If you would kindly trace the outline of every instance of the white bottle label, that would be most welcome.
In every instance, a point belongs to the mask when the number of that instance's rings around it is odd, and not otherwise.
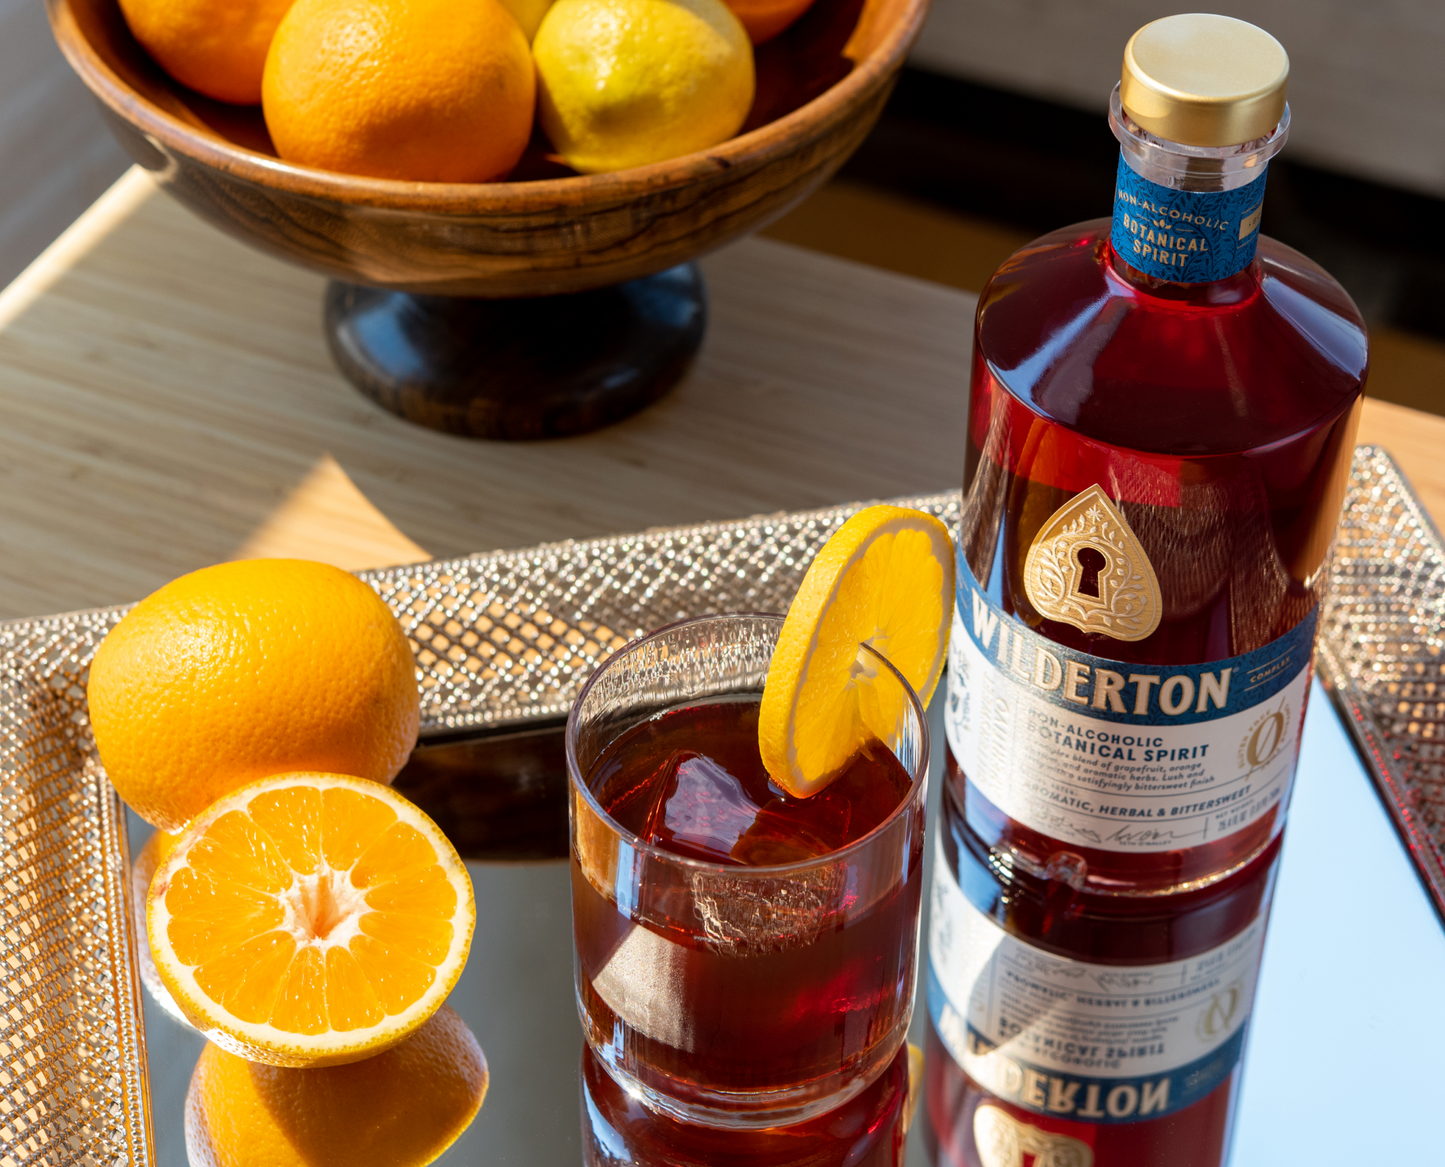
[[[1133,1122],[1169,1114],[1203,1098],[1226,1079],[1241,1058],[1262,952],[1266,924],[1262,915],[1226,943],[1190,959],[1155,965],[1099,965],[1056,956],[1010,935],[966,899],[939,845],[936,850],[930,922],[928,1000],[934,1028],[958,1065],[980,1085],[1002,1099],[1037,1113],[1096,1123]]]
[[[1139,853],[1173,851],[1212,842],[1248,827],[1286,799],[1296,765],[1309,680],[1317,609],[1282,637],[1250,653],[1200,665],[1138,665],[1090,656],[1041,637],[1002,610],[979,586],[961,558],[950,651],[945,724],[949,746],[970,783],[1007,816],[1056,840],[1094,849]]]

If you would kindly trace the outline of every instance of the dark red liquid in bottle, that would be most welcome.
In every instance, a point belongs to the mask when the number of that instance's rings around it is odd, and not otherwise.
[[[579,998],[590,1041],[604,1059],[624,1067],[642,1089],[723,1115],[771,1095],[780,1111],[862,1088],[892,1060],[903,1042],[911,1013],[921,880],[922,806],[909,773],[881,742],[860,751],[835,783],[807,800],[794,799],[769,782],[757,745],[758,700],[754,697],[704,702],[664,712],[624,732],[594,763],[587,783],[612,821],[670,855],[714,865],[714,876],[638,856],[637,892],[605,894],[589,878],[573,852],[573,904]],[[874,855],[871,842],[829,864],[825,858],[885,825],[876,837],[890,844]],[[811,867],[775,868],[823,858]],[[617,903],[635,893],[641,906]]]
[[[1095,1167],[1219,1167],[1225,1160],[1240,1075],[1239,1067],[1214,1093],[1187,1109],[1161,1119],[1122,1126],[1094,1126],[1036,1115],[998,1100],[971,1079],[953,1062],[930,1022],[926,1047],[926,1103],[930,1116],[938,1116],[925,1131],[925,1139],[934,1167],[993,1167],[993,1163],[980,1158],[973,1127],[979,1106],[1000,1107],[1021,1123],[1043,1131],[1079,1140],[1093,1150]]]
[[[1043,953],[1127,970],[1188,959],[1216,948],[1267,915],[1282,841],[1279,837],[1246,866],[1225,879],[1196,890],[1166,897],[1124,897],[1083,893],[993,863],[966,826],[956,796],[945,788],[941,818],[943,858],[969,900],[1008,932]],[[1227,1155],[1241,1075],[1238,1062],[1216,1087],[1192,1104],[1162,1116],[1118,1123],[1090,1122],[1058,1117],[999,1098],[969,1077],[953,1058],[930,1019],[926,1059],[927,1141],[935,1167],[994,1167],[976,1147],[979,1107],[1000,1109],[1016,1127],[1075,1140],[1091,1148],[1095,1167],[1220,1167]]]
[[[616,1083],[585,1044],[582,1055],[582,1114],[583,1160],[586,1167],[901,1167],[911,1108],[908,1053],[905,1048],[863,1092],[839,1107],[810,1120],[786,1127],[738,1131],[685,1123],[650,1110]]]
[[[1011,615],[1047,639],[1101,658],[1144,665],[1190,665],[1233,657],[1267,645],[1309,616],[1320,603],[1328,552],[1348,477],[1368,360],[1364,324],[1348,295],[1322,269],[1287,247],[1261,236],[1255,261],[1233,277],[1208,284],[1170,284],[1142,274],[1113,253],[1106,219],[1047,234],[1006,261],[985,289],[978,307],[960,552],[973,576]],[[1116,504],[1154,565],[1162,598],[1162,619],[1151,636],[1131,642],[1084,631],[1037,612],[1024,589],[1024,562],[1034,537],[1061,505],[1097,483]],[[1010,817],[972,785],[949,752],[949,777],[961,789],[967,825],[989,846],[1042,873],[1059,852],[1091,889],[1134,894],[1175,890],[1217,878],[1246,862],[1276,836],[1287,800],[1235,833],[1176,850],[1135,853],[1080,846]],[[1299,709],[1289,730],[1297,736],[1304,711]]]

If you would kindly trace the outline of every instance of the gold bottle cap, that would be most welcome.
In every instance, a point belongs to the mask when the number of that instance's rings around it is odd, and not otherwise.
[[[1166,17],[1144,26],[1131,37],[1125,49],[1120,95],[1121,105],[1137,125],[1157,137],[1192,146],[1227,146],[1245,143],[1267,135],[1283,117],[1289,64],[1284,48],[1269,33],[1245,21],[1218,15],[1194,13]]]

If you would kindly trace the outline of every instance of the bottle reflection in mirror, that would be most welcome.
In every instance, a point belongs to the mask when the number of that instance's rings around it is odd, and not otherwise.
[[[927,1137],[937,1167],[1216,1167],[1226,1162],[1246,1038],[1281,841],[1280,837],[1237,873],[1205,887],[1171,896],[1125,897],[1085,892],[995,862],[964,824],[955,789],[945,787],[936,857],[929,929],[929,1030],[926,1073]]]
[[[729,1129],[687,1123],[648,1108],[608,1074],[593,1052],[584,1043],[581,1072],[583,1155],[585,1167],[903,1167],[905,1136],[911,1114],[908,1048],[903,1048],[877,1079],[843,1105],[805,1122],[785,1127],[757,1129]]]

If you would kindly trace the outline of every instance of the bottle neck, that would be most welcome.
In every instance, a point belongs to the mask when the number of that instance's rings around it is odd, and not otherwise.
[[[1217,283],[1234,279],[1252,263],[1257,245],[1268,161],[1283,146],[1289,130],[1289,109],[1271,133],[1246,144],[1222,147],[1189,146],[1157,137],[1135,124],[1122,107],[1117,85],[1110,100],[1110,126],[1121,145],[1111,238],[1115,258],[1129,270],[1120,273],[1136,283],[1173,285]]]

